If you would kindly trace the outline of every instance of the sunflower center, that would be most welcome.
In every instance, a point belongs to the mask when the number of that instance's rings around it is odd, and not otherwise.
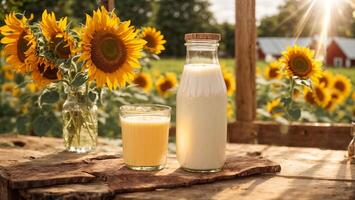
[[[338,90],[342,92],[345,91],[345,87],[344,83],[343,83],[339,81],[335,82],[335,83],[334,87]]]
[[[329,101],[325,107],[325,109],[329,109],[328,110],[333,106],[333,101]]]
[[[308,74],[311,70],[311,67],[308,61],[308,60],[301,56],[297,56],[292,59],[291,60],[290,64],[290,68],[296,75],[300,76],[304,76]]]
[[[160,85],[160,88],[162,92],[165,92],[173,87],[173,84],[169,81],[165,81],[164,83]]]
[[[269,72],[269,77],[272,78],[276,78],[278,75],[278,69],[274,68],[271,68]]]
[[[156,46],[156,40],[153,36],[149,35],[146,35],[143,39],[147,42],[146,45],[147,47],[151,48],[155,48]]]
[[[97,32],[94,36],[91,42],[91,48],[92,46],[91,54],[91,58],[96,67],[103,71],[103,72],[110,73],[114,72],[120,68],[125,61],[127,56],[127,52],[124,43],[115,35],[111,33],[103,32]]]
[[[228,79],[224,79],[227,90],[228,91],[230,87],[230,85],[231,85],[229,80]]]
[[[57,36],[52,39],[51,40],[50,46],[51,48],[58,57],[64,59],[69,57],[71,52],[70,53],[70,48],[68,44],[64,39],[63,36],[57,37],[59,36]]]
[[[141,76],[139,76],[135,78],[133,82],[139,86],[139,87],[144,88],[147,84],[147,82],[145,78]]]
[[[44,77],[47,79],[52,80],[57,80],[58,78],[57,76],[58,68],[56,68],[56,67],[52,69],[49,66],[46,70],[45,68],[45,64],[41,64],[43,63],[39,64],[38,63],[38,67],[37,65],[39,71],[42,75]]]
[[[319,83],[324,83],[324,86],[327,87],[328,85],[328,79],[324,77],[320,77],[319,79]]]
[[[315,91],[315,93],[317,97],[319,100],[320,101],[322,102],[323,100],[324,102],[325,96],[322,90],[318,88],[316,88]]]
[[[339,95],[335,93],[334,93],[331,95],[332,99],[338,99],[339,97]]]
[[[7,85],[3,87],[3,90],[6,92],[12,92],[14,88],[12,85]]]
[[[29,46],[29,41],[24,38],[26,35],[27,34],[23,31],[20,35],[17,43],[17,55],[19,59],[21,62],[25,62],[26,57],[25,52],[28,50]]]
[[[305,96],[306,101],[312,104],[316,103],[315,102],[313,95],[313,93],[311,92],[307,92]]]

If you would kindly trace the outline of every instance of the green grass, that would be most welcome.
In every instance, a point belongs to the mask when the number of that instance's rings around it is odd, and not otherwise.
[[[179,58],[167,58],[156,61],[153,61],[152,63],[153,69],[156,69],[161,71],[162,72],[174,72],[179,74],[182,72],[184,63],[185,63],[185,59]],[[232,58],[229,58],[225,59],[220,59],[220,63],[229,69],[233,70],[235,65],[235,60]],[[257,65],[262,67],[266,66],[266,63],[264,62],[257,62]]]
[[[158,70],[162,72],[174,72],[178,74],[181,74],[185,60],[186,59],[178,58],[165,58],[160,60],[152,62],[153,69]],[[355,67],[349,68],[340,68],[330,67],[326,67],[324,68],[336,74],[342,74],[348,77],[352,80],[352,85],[355,86]],[[229,59],[220,59],[220,63],[229,69],[234,70],[235,62],[236,61],[232,58],[227,58]],[[261,70],[262,69],[267,65],[267,63],[263,61],[257,61],[257,68],[258,66]]]

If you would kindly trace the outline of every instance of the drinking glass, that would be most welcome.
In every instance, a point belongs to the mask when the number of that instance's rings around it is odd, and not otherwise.
[[[124,161],[127,167],[134,170],[159,170],[164,168],[167,159],[168,147],[168,139],[171,113],[171,109],[169,106],[153,104],[141,104],[139,105],[125,105],[120,107],[120,119],[122,131],[123,151],[123,155]]]

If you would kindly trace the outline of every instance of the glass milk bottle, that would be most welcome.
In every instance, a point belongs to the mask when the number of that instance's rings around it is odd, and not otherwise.
[[[220,34],[206,33],[191,33],[185,35],[186,46],[187,50],[186,61],[177,94],[177,109],[176,130],[177,158],[182,168],[188,171],[199,172],[213,172],[220,171],[225,162],[225,151],[227,136],[227,117],[226,113],[227,101],[227,97],[226,88],[219,63],[218,58],[218,42],[220,39]]]

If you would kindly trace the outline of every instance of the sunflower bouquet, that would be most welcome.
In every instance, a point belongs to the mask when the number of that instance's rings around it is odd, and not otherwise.
[[[37,101],[40,107],[56,102],[61,96],[66,99],[62,107],[63,127],[63,133],[66,149],[75,152],[86,152],[94,149],[96,145],[98,126],[97,108],[96,104],[97,100],[101,101],[105,89],[111,91],[124,88],[128,84],[133,83],[137,73],[141,72],[141,67],[149,63],[149,58],[155,58],[163,50],[165,41],[159,31],[149,27],[138,29],[131,25],[129,21],[121,21],[114,12],[109,12],[102,6],[90,15],[86,14],[86,23],[79,28],[71,28],[66,16],[58,20],[53,12],[44,11],[40,22],[33,22],[33,14],[28,18],[22,14],[10,13],[5,17],[5,25],[0,28],[0,32],[4,36],[1,41],[5,46],[4,51],[7,64],[21,74],[29,74],[34,85],[42,91]],[[114,92],[111,94],[119,94]]]

